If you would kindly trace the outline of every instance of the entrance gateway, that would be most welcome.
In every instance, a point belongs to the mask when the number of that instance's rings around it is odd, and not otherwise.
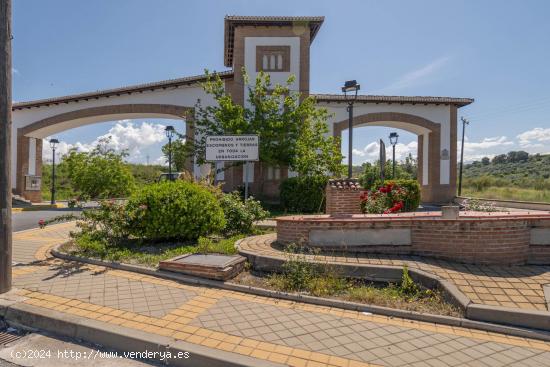
[[[166,118],[190,121],[195,117],[194,107],[199,99],[204,106],[213,105],[213,99],[203,91],[201,84],[207,77],[201,75],[99,91],[13,104],[12,145],[12,175],[14,192],[34,202],[41,201],[42,140],[66,130],[94,123],[123,119],[152,118]],[[324,17],[226,16],[224,35],[224,65],[230,69],[218,73],[235,102],[243,105],[247,105],[248,89],[242,71],[244,67],[250,76],[249,80],[254,81],[258,72],[263,71],[270,74],[272,83],[284,83],[291,74],[295,76],[291,89],[316,98],[318,107],[326,107],[331,115],[328,128],[331,134],[339,137],[347,128],[347,105],[343,95],[317,94],[310,92],[310,61],[310,47],[324,21]],[[360,95],[355,104],[354,126],[384,126],[406,130],[418,135],[418,178],[421,185],[423,202],[439,203],[448,202],[455,196],[457,175],[457,109],[473,102],[470,98]],[[251,172],[246,176],[242,166],[232,167],[216,174],[225,191],[232,191],[243,185],[249,178],[251,195],[266,198],[278,198],[280,181],[297,174],[284,167],[271,167],[259,161],[247,165]],[[199,165],[190,161],[187,166],[197,179],[210,173],[210,165]],[[194,135],[187,123],[186,135],[192,139]]]

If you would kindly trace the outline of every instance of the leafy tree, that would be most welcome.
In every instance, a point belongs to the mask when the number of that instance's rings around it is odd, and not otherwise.
[[[510,162],[525,162],[528,160],[529,156],[529,154],[527,152],[523,151],[510,151],[507,155],[507,160]]]
[[[505,154],[501,154],[499,155],[495,155],[497,156],[493,157],[492,163],[495,164],[501,164],[506,163],[507,159],[507,155]]]
[[[489,165],[490,163],[490,158],[488,157],[484,157],[481,159],[481,163],[484,165]]]
[[[118,153],[113,149],[109,147],[111,137],[101,140],[95,148],[90,152],[78,152],[75,150],[70,151],[64,158],[63,164],[67,164],[68,177],[71,185],[74,191],[79,193],[82,197],[95,199],[100,198],[122,197],[127,196],[131,192],[135,185],[135,181],[129,168],[123,159],[128,155],[125,151]]]
[[[199,164],[204,164],[206,135],[238,134],[259,134],[259,160],[268,166],[286,166],[302,175],[329,174],[340,175],[342,171],[341,163],[342,157],[337,139],[329,136],[326,122],[329,115],[325,108],[316,108],[314,97],[304,97],[289,88],[295,79],[292,75],[284,85],[272,85],[269,74],[259,73],[253,85],[248,87],[248,103],[245,107],[235,103],[230,95],[226,93],[223,82],[217,74],[213,76],[207,72],[207,80],[203,85],[204,90],[216,100],[216,105],[204,107],[198,103],[196,109],[196,119],[192,123],[196,133],[194,141],[186,144],[187,156],[195,155]],[[248,85],[248,77],[245,72],[244,82]]]
[[[376,185],[381,184],[380,177],[380,165],[379,161],[372,163],[367,162],[362,165],[364,169],[363,173],[360,177],[360,182],[363,187],[368,189]],[[385,165],[384,170],[385,179],[414,179],[416,175],[414,177],[407,169],[407,163],[403,164],[399,162],[396,162],[396,166],[395,175],[397,177],[392,177],[392,160],[387,160]],[[412,164],[410,169],[412,170]]]
[[[180,172],[184,171],[186,161],[188,157],[186,145],[186,140],[185,136],[179,136],[171,142],[172,159],[172,163],[173,171]],[[169,145],[167,144],[162,147],[162,152],[166,158],[166,162],[168,162],[169,152],[170,152]]]

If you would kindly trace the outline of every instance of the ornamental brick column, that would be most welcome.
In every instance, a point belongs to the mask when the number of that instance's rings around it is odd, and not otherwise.
[[[330,179],[326,188],[326,214],[337,216],[342,215],[361,214],[360,201],[360,196],[363,190],[357,179]]]

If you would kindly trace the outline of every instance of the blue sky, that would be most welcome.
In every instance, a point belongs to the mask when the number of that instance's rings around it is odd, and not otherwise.
[[[469,159],[519,149],[535,152],[550,152],[550,22],[546,19],[550,13],[550,2],[545,0],[507,1],[486,0],[422,1],[327,1],[177,0],[149,1],[141,0],[47,1],[13,0],[14,101],[23,101],[193,75],[202,74],[204,69],[223,70],[223,17],[227,14],[250,15],[323,15],[327,18],[311,48],[311,91],[321,93],[338,93],[343,80],[355,79],[362,84],[362,93],[396,95],[435,95],[476,98],[476,102],[458,112],[471,119],[465,153]],[[56,137],[69,144],[91,145],[100,135],[119,133],[119,146],[131,148],[135,161],[158,160],[163,139],[156,124],[166,124],[166,120],[135,120],[130,122],[97,124],[65,132]],[[356,163],[373,158],[373,142],[388,135],[389,129],[370,127],[355,130]],[[415,136],[402,132],[399,153],[415,152]],[[153,131],[158,138],[142,140]]]

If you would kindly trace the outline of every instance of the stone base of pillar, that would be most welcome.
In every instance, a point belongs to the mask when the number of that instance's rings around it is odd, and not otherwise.
[[[422,185],[421,188],[421,202],[424,204],[447,204],[452,203],[456,195],[456,185]]]

